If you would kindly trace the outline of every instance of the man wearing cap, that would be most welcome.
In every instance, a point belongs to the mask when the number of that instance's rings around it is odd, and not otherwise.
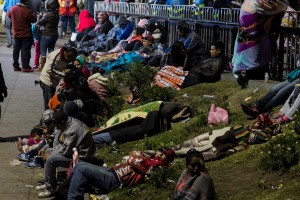
[[[56,167],[69,167],[71,160],[72,160],[73,148],[76,148],[80,159],[86,159],[92,156],[95,151],[95,147],[88,127],[78,120],[74,118],[70,117],[65,113],[61,111],[55,113],[53,121],[56,126],[56,130],[61,131],[58,136],[58,144],[52,148],[53,150],[46,160],[45,167],[45,184],[40,186],[36,186],[36,190],[44,190],[37,195],[42,198],[52,196],[56,187],[57,183],[56,176]]]
[[[98,166],[83,162],[78,163],[74,168],[72,174],[73,174],[70,185],[68,193],[68,200],[75,200],[82,199],[85,192],[92,186],[96,187],[102,190],[109,191],[122,187],[131,187],[143,181],[146,175],[150,174],[153,168],[166,167],[174,161],[176,155],[174,151],[167,147],[162,147],[157,151],[155,156],[150,156],[142,152],[135,151],[131,152],[126,161],[115,165],[110,169]]]

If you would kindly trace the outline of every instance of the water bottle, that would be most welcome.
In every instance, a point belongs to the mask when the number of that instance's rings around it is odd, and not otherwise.
[[[164,54],[163,53],[163,47],[161,43],[159,43],[157,47],[157,53],[160,55]]]
[[[265,83],[268,83],[269,79],[269,75],[267,71],[265,74]]]

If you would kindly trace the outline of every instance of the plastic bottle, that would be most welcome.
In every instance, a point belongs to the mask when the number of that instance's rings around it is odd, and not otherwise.
[[[265,79],[265,83],[268,83],[269,79],[269,75],[267,71],[265,74],[264,81]]]
[[[161,43],[159,43],[157,47],[157,53],[160,55],[164,54],[163,53],[163,47]]]

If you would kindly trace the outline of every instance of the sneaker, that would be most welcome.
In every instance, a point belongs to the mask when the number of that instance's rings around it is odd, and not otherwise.
[[[53,196],[55,191],[54,190],[53,188],[48,188],[50,189],[46,189],[38,194],[38,198],[45,198],[52,197]]]
[[[17,154],[16,157],[20,159],[18,160],[25,161],[29,161],[30,159],[30,155],[29,155],[25,153],[19,153],[21,154]]]
[[[261,113],[258,108],[257,106],[253,105],[247,105],[242,103],[241,106],[244,113],[254,118],[255,118]]]
[[[38,158],[34,158],[32,161],[24,163],[24,167],[29,168],[41,168],[45,167],[43,165],[43,161],[39,161],[39,160]]]
[[[26,67],[22,68],[22,72],[34,72],[34,69],[30,67],[28,67],[24,68]]]
[[[14,67],[14,71],[21,71],[23,70],[19,67]]]
[[[36,186],[36,191],[44,190],[48,189],[47,188],[45,184],[41,184],[43,185]]]

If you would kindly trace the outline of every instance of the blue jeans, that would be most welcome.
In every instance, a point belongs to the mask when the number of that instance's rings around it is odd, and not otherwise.
[[[86,191],[91,185],[104,190],[110,190],[115,189],[120,187],[120,183],[118,178],[115,172],[111,169],[109,169],[98,166],[83,162],[78,162],[80,163],[76,164],[74,168],[72,173],[72,177],[70,185],[68,192],[68,200],[84,200],[83,196]]]
[[[42,57],[46,57],[47,53],[48,50],[48,53],[51,53],[54,49],[56,42],[58,39],[58,35],[54,35],[52,36],[41,36],[40,45],[40,49],[41,53],[40,56]]]
[[[62,26],[63,33],[64,32],[66,32],[68,23],[69,21],[69,25],[72,33],[75,32],[76,32],[75,27],[75,25],[74,16],[61,16]]]
[[[23,38],[14,38],[14,40],[13,47],[14,45],[13,54],[13,67],[15,68],[19,67],[19,56],[21,50],[21,58],[22,66],[23,68],[27,68],[30,67],[31,49],[33,42],[33,38],[31,37],[25,37]]]
[[[47,110],[49,108],[48,103],[51,98],[52,98],[55,93],[55,88],[45,85],[41,80],[40,83],[40,87],[42,88],[43,92],[44,105],[44,109]]]
[[[5,21],[5,27],[7,40],[7,44],[10,45],[12,44],[12,31],[11,33],[12,24],[11,20],[6,14]]]
[[[105,132],[103,133],[102,133],[95,135],[92,136],[95,144],[101,144],[105,143],[109,145],[110,144],[113,142],[111,137],[109,133],[110,132]]]
[[[56,153],[52,154],[46,159],[45,168],[45,184],[47,188],[51,188],[56,187],[57,183],[56,174],[56,169],[57,167],[61,167],[68,168],[72,160],[72,158],[71,157],[67,157],[59,154],[54,154]]]
[[[267,112],[271,110],[275,107],[280,104],[287,99],[294,89],[295,88],[295,84],[300,83],[300,78],[297,79],[290,83],[288,80],[281,82],[273,86],[271,90],[263,97],[261,98],[256,102],[255,101],[256,104],[259,108],[261,112]]]

